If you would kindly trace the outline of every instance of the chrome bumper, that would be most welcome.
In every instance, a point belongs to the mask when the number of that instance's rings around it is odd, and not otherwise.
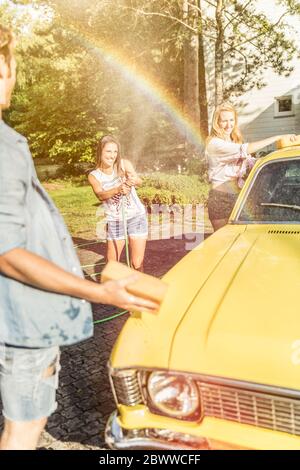
[[[168,430],[150,429],[140,429],[128,430],[121,427],[118,422],[117,417],[117,412],[115,411],[110,417],[107,423],[105,433],[105,440],[107,444],[111,449],[126,450],[136,450],[140,449],[153,450],[207,450],[211,449],[208,439],[174,432]]]

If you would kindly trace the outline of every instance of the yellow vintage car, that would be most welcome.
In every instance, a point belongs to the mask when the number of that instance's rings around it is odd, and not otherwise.
[[[300,145],[276,151],[256,163],[238,199],[228,224],[210,237],[187,255],[163,277],[169,285],[169,290],[158,315],[143,313],[133,313],[122,330],[112,352],[109,365],[109,373],[117,408],[108,421],[106,429],[106,442],[113,449],[300,449]]]

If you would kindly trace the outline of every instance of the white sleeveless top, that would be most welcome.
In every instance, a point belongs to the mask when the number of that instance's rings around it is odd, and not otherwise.
[[[138,196],[135,188],[133,185],[128,195],[117,194],[109,199],[103,201],[103,205],[106,218],[107,221],[111,221],[122,220],[123,216],[123,206],[126,219],[129,219],[136,216],[145,214],[145,209]],[[104,173],[98,168],[90,173],[92,175],[100,182],[104,191],[110,190],[118,186],[122,183],[122,178],[118,176],[114,169],[111,175]]]

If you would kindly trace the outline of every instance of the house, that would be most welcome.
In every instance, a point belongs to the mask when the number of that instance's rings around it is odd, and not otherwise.
[[[288,77],[278,75],[270,68],[266,70],[262,79],[266,85],[259,89],[253,89],[245,93],[238,98],[232,100],[237,108],[239,116],[239,124],[244,136],[245,141],[256,141],[276,135],[289,134],[300,134],[300,56],[290,63],[294,68],[293,72]],[[214,85],[211,80],[214,74],[214,52],[209,45],[209,41],[206,46],[206,51],[209,68],[207,77],[208,89],[209,113],[211,117],[214,107]],[[267,2],[258,0],[257,7],[267,15],[273,22],[280,17],[285,10],[283,5],[278,5],[275,1]],[[290,27],[286,32],[287,36],[293,39],[300,45],[300,39],[299,16],[289,16],[287,20]],[[263,149],[262,153],[270,152],[275,148],[274,144]],[[230,79],[230,71],[228,71],[226,79]]]
[[[300,134],[300,60],[295,61],[295,69],[289,77],[279,76],[269,69],[266,73],[265,80],[267,85],[260,90],[254,89],[246,93],[242,97],[242,103],[238,106],[239,114],[239,123],[246,141],[254,141],[261,140],[270,136],[291,133]],[[266,148],[265,151],[273,150],[274,145]]]

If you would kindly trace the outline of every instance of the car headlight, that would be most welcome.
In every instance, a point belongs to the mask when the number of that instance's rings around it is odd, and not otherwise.
[[[160,411],[173,417],[182,418],[186,418],[196,413],[200,409],[199,397],[197,387],[193,380],[179,375],[172,375],[162,372],[154,372],[149,375],[147,386],[148,393],[154,406]]]

